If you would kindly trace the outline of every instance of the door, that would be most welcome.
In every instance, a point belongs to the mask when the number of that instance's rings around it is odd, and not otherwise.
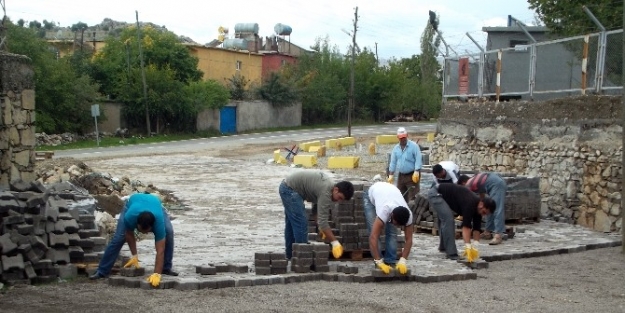
[[[220,132],[223,134],[231,134],[236,133],[236,106],[225,106],[220,111]]]

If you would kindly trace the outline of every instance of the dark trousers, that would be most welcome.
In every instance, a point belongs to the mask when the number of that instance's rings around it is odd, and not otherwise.
[[[416,195],[420,192],[420,187],[418,183],[416,185],[412,180],[413,171],[410,173],[405,174],[399,173],[397,180],[397,186],[404,198],[407,203],[411,200],[414,200]]]

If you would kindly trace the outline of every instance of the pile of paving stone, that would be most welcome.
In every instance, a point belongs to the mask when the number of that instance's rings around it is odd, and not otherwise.
[[[0,190],[0,282],[12,284],[24,284],[53,282],[65,276],[65,270],[76,271],[77,267],[67,265],[98,263],[106,244],[106,238],[100,236],[100,231],[96,225],[94,213],[96,206],[95,200],[83,189],[66,182],[58,183],[46,187],[39,181],[28,182],[17,180],[10,184],[10,190]]]

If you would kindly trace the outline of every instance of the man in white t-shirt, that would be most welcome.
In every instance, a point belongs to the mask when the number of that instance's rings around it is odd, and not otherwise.
[[[435,177],[438,183],[446,183],[450,182],[456,184],[458,183],[458,179],[460,170],[458,165],[451,161],[442,161],[432,167],[432,173]]]
[[[390,273],[391,267],[395,266],[396,270],[401,274],[407,274],[406,259],[409,255],[412,246],[413,226],[413,217],[403,196],[397,187],[387,182],[377,182],[370,187],[364,198],[364,211],[369,233],[369,245],[376,267],[386,274]],[[405,244],[401,254],[401,258],[397,262],[397,227],[402,227],[405,234]],[[385,245],[384,260],[382,260],[380,248],[380,236],[384,228],[386,241]]]

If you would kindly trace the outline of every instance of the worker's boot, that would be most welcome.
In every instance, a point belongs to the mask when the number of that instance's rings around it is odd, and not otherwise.
[[[493,238],[489,243],[489,245],[498,245],[502,243],[502,238],[501,234],[495,234]]]

